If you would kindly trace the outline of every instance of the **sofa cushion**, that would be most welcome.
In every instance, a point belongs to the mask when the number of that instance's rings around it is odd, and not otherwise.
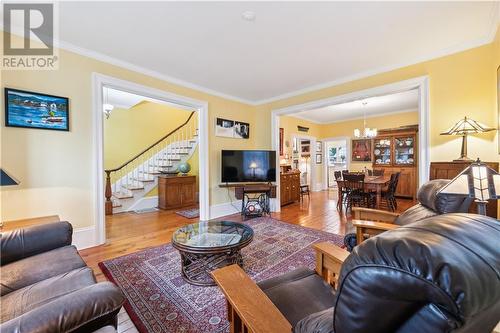
[[[293,333],[334,333],[333,324],[333,318],[334,308],[328,308],[328,309],[318,312],[312,314],[306,317],[299,321],[293,329]]]
[[[450,182],[450,180],[440,179],[436,179],[427,182],[420,187],[417,194],[417,198],[420,204],[439,214],[467,212],[472,200],[466,196],[455,195],[439,194],[439,191]]]
[[[46,279],[86,266],[85,262],[82,259],[74,246],[66,246],[19,260],[3,266],[0,273],[1,287],[1,294],[2,296],[14,291]]]
[[[4,322],[21,315],[31,310],[69,293],[96,283],[95,278],[91,269],[87,267],[83,267],[71,271],[33,284],[12,292],[2,297],[1,298],[2,305],[1,312],[1,321]]]
[[[286,274],[260,282],[258,285],[274,304],[293,326],[299,321],[309,315],[329,308],[333,306],[335,297],[334,293],[334,289],[312,270],[305,268],[300,268]]]

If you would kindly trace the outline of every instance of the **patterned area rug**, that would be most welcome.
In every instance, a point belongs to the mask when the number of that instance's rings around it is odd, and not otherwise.
[[[175,212],[176,214],[187,218],[190,219],[199,217],[199,209],[197,208],[192,208],[194,209],[189,209]]]
[[[108,278],[119,286],[127,298],[125,308],[140,332],[229,332],[225,299],[217,287],[196,287],[185,282],[180,273],[180,255],[170,244],[149,249],[99,263],[100,267]],[[285,273],[301,266],[315,267],[315,255],[310,245],[323,241],[329,241],[340,246],[343,238],[338,235],[286,223],[267,217],[262,217],[245,222],[254,229],[254,237],[253,242],[242,250],[246,272],[257,282]]]

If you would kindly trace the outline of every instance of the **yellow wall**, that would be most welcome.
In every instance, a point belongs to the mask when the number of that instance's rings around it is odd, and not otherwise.
[[[2,220],[9,220],[56,214],[72,222],[75,228],[95,225],[94,216],[95,208],[93,204],[94,193],[93,186],[94,178],[93,171],[95,156],[93,149],[92,116],[92,73],[96,72],[139,84],[208,102],[209,116],[209,169],[210,205],[227,202],[227,193],[218,186],[220,182],[220,149],[262,149],[269,146],[257,143],[256,137],[263,134],[256,125],[256,114],[252,106],[218,97],[173,84],[136,72],[60,49],[59,60],[59,69],[52,71],[1,71],[2,95],[4,86],[70,97],[70,132],[1,127],[2,166],[22,183],[18,186],[1,189],[2,210],[1,215]],[[229,118],[250,123],[250,140],[214,137],[215,117]],[[4,37],[1,31],[0,38]]]
[[[259,106],[255,109],[263,117],[270,117],[271,110],[304,103],[383,85],[425,75],[429,75],[430,87],[430,125],[431,161],[447,161],[457,158],[460,153],[460,138],[439,135],[440,132],[450,127],[465,115],[493,127],[497,120],[496,103],[496,69],[494,65],[498,63],[498,54],[495,50],[494,43],[455,54],[365,78]],[[495,131],[485,134],[469,137],[469,151],[472,158],[479,157],[483,160],[499,161]],[[258,145],[270,145],[270,123],[262,125],[262,134],[259,138]]]
[[[418,124],[418,111],[411,112],[408,112],[369,118],[366,118],[367,126],[371,128],[384,129],[394,128],[407,125],[414,125]],[[341,136],[344,137],[352,137],[354,129],[363,127],[363,120],[361,119],[341,122],[325,125],[321,125],[321,138],[325,138]],[[352,162],[349,155],[349,169],[355,171],[361,171],[366,167],[372,169],[372,162]]]
[[[271,131],[270,114],[273,109],[325,98],[425,75],[430,77],[430,97],[431,161],[446,161],[458,157],[460,149],[460,138],[439,136],[439,132],[449,127],[465,115],[491,126],[497,123],[496,98],[496,68],[499,63],[499,43],[497,34],[496,42],[459,53],[342,84],[259,106],[250,106],[183,87],[70,52],[61,49],[59,69],[54,71],[2,71],[1,86],[44,92],[51,94],[70,97],[70,133],[31,129],[1,128],[2,167],[9,171],[22,182],[20,186],[2,189],[2,219],[7,220],[55,214],[71,221],[75,227],[94,226],[93,187],[94,176],[92,172],[95,158],[93,150],[91,73],[96,72],[208,102],[209,114],[210,203],[214,205],[228,201],[226,192],[218,187],[220,180],[220,149],[269,149],[271,145]],[[214,124],[216,116],[250,122],[250,140],[214,137]],[[469,137],[469,150],[471,157],[479,157],[484,160],[498,161],[498,150],[495,132]]]

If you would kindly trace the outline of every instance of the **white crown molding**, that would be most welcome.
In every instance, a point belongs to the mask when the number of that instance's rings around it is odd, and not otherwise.
[[[314,85],[265,99],[257,100],[251,100],[216,91],[212,89],[160,73],[154,70],[148,69],[101,53],[77,46],[68,42],[59,40],[55,40],[55,46],[68,51],[104,62],[136,72],[152,77],[180,86],[248,105],[258,106],[301,95],[311,92],[327,88],[402,68],[435,59],[468,50],[491,43],[495,37],[498,29],[500,18],[500,4],[498,1],[493,8],[490,19],[491,20],[489,32],[482,37],[469,42],[463,43],[457,45],[428,55],[415,58],[413,60],[392,65],[385,66],[343,77],[330,81]],[[3,30],[3,22],[0,22],[0,30]],[[18,31],[13,31],[14,34],[21,36]]]
[[[375,118],[389,115],[393,115],[412,112],[418,112],[418,108],[414,109],[409,109],[399,110],[392,112],[386,112],[368,115],[365,117],[362,116],[342,119],[330,122],[322,122],[314,120],[308,119],[307,116],[299,115],[292,114],[287,116],[308,121],[312,123],[318,124],[321,125],[327,125],[337,123],[341,123],[343,122],[357,120],[365,118],[367,119],[371,118]]]

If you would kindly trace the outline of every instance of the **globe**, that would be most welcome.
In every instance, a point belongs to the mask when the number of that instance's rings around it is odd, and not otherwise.
[[[178,169],[181,173],[186,174],[191,170],[191,167],[189,163],[185,162],[178,164]]]

